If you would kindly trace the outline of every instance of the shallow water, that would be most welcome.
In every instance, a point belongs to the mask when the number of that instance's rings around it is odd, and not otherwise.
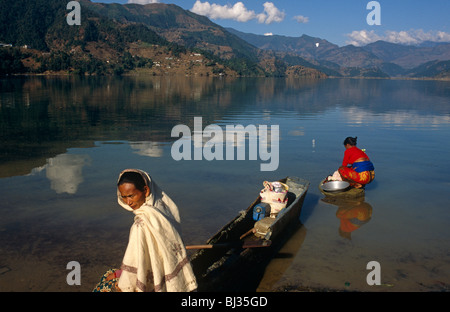
[[[319,80],[185,78],[181,77],[65,78],[32,77],[0,80],[0,121],[2,145],[0,156],[0,291],[90,291],[108,268],[119,266],[124,253],[133,216],[118,205],[115,196],[115,183],[120,170],[131,167],[146,170],[180,207],[185,244],[200,244],[256,198],[264,180],[275,180],[290,175],[305,178],[311,183],[301,214],[302,225],[267,269],[259,289],[267,291],[302,288],[375,291],[448,291],[450,283],[449,170],[448,162],[450,126],[450,83],[438,81],[368,80],[337,79]],[[215,124],[225,130],[227,125],[265,125],[275,133],[273,126],[279,126],[279,165],[275,171],[261,171],[261,164],[270,162],[257,153],[257,160],[250,160],[250,138],[245,140],[245,160],[187,160],[175,161],[171,149],[179,137],[170,136],[175,125],[185,125],[194,133],[194,117],[202,117],[202,128]],[[342,143],[346,136],[358,136],[358,146],[365,149],[375,165],[376,179],[366,187],[366,195],[362,202],[327,203],[317,187],[320,181],[340,166],[344,150]],[[365,216],[358,229],[345,233],[339,230],[341,222],[337,215],[353,212]],[[68,286],[66,264],[77,260],[81,265],[81,286]],[[381,268],[381,286],[369,286],[365,279],[371,271],[365,267],[371,261],[377,261]],[[264,140],[258,135],[258,144],[264,146]]]

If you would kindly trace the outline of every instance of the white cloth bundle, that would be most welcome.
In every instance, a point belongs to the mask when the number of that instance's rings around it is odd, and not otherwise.
[[[270,213],[271,217],[275,217],[283,208],[285,208],[288,200],[287,196],[287,186],[279,182],[273,182],[264,181],[263,185],[265,188],[260,192],[261,202],[269,204],[271,207],[271,211]],[[282,187],[283,191],[276,191],[274,185],[277,186],[277,183]]]
[[[340,171],[335,171],[333,174],[333,175],[328,176],[326,180],[329,181],[342,181],[342,178],[339,172]]]

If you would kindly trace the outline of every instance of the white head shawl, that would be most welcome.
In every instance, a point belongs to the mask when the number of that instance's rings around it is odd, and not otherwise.
[[[159,188],[146,172],[135,169],[127,169],[120,174],[119,179],[126,172],[137,172],[143,177],[146,184],[150,189],[150,193],[143,205],[135,210],[128,206],[122,199],[119,191],[117,191],[119,204],[128,211],[133,211],[135,215],[135,221],[130,231],[129,242],[121,265],[122,273],[119,279],[118,286],[123,291],[172,291],[179,292],[192,291],[197,288],[197,283],[182,240],[179,233],[180,218],[178,209],[174,202]]]
[[[120,173],[119,177],[118,182],[124,173],[131,172],[139,173],[144,180],[146,185],[150,190],[150,194],[146,198],[145,204],[138,209],[134,210],[128,205],[124,202],[118,189],[117,190],[118,202],[123,208],[136,214],[142,213],[141,208],[145,208],[145,206],[149,206],[158,209],[168,217],[172,218],[178,223],[180,223],[180,217],[178,208],[176,205],[166,193],[162,191],[159,187],[151,178],[146,172],[138,169],[126,169]]]

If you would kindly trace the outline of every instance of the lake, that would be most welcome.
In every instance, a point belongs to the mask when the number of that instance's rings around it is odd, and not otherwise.
[[[138,77],[23,77],[0,79],[0,133],[2,145],[0,155],[0,291],[91,291],[105,270],[120,265],[134,216],[117,205],[115,184],[120,171],[127,168],[139,168],[147,171],[161,188],[178,204],[182,220],[182,235],[186,244],[201,244],[256,198],[265,181],[274,181],[287,176],[298,176],[311,182],[300,217],[301,225],[279,253],[268,266],[257,291],[322,290],[377,291],[448,291],[450,287],[450,168],[448,164],[450,129],[450,81],[438,81],[339,79],[309,80],[276,78]],[[194,159],[194,149],[208,142],[207,138],[192,144],[192,159],[175,160],[174,145],[191,141],[171,134],[175,126],[182,125],[197,135],[199,116],[202,130],[209,125],[225,130],[227,126],[266,126],[268,138],[257,135],[258,146],[267,147],[266,154],[250,148],[250,137],[242,142],[232,142],[232,148],[245,147],[242,159],[231,160],[225,149],[226,141],[216,145],[215,153],[223,147],[223,160]],[[375,166],[376,178],[367,188],[363,200],[342,203],[326,201],[318,188],[320,181],[340,167],[344,152],[343,140],[348,136],[358,136],[358,147],[365,149]],[[71,260],[81,264],[81,286],[67,284],[66,278],[70,271],[66,266]],[[368,265],[373,260],[379,264],[381,285],[368,285],[367,278],[373,271]],[[356,228],[345,231],[345,213],[364,216]],[[262,164],[272,163],[272,170],[262,171]]]

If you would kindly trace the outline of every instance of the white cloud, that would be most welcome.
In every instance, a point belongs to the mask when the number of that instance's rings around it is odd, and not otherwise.
[[[294,16],[294,20],[295,20],[299,23],[307,23],[309,22],[309,18],[301,15],[297,15],[299,16]]]
[[[383,38],[374,33],[376,32],[373,30],[369,31],[363,30],[359,31],[354,31],[351,33],[346,35],[350,38],[346,43],[348,44],[352,44],[356,46],[360,46],[365,45],[382,39]]]
[[[153,3],[159,3],[159,0],[128,0],[128,3],[140,4],[143,5]]]
[[[259,23],[271,24],[273,22],[281,22],[283,21],[285,17],[285,13],[281,11],[277,8],[275,6],[272,2],[266,2],[262,5],[264,6],[264,12],[259,14],[257,18]]]
[[[401,31],[386,31],[384,35],[380,35],[376,34],[374,30],[369,31],[365,30],[355,31],[347,35],[350,39],[345,43],[352,44],[356,46],[362,46],[376,41],[381,40],[393,43],[404,44],[408,45],[419,44],[425,41],[444,42],[450,42],[450,34],[440,31],[432,31],[426,32],[421,29],[417,30]]]
[[[236,2],[233,6],[227,5],[210,4],[209,2],[203,2],[203,3],[199,0],[197,0],[194,5],[191,11],[197,14],[206,16],[212,19],[232,19],[241,22],[246,22],[252,19],[256,18],[256,12],[248,10],[242,2]]]
[[[208,2],[201,2],[201,0],[197,0],[191,10],[194,13],[206,16],[212,19],[229,19],[241,22],[246,22],[255,19],[260,23],[264,23],[269,24],[273,22],[280,22],[285,18],[285,13],[280,11],[272,2],[264,2],[264,9],[263,13],[257,14],[252,10],[246,8],[243,2],[238,2],[233,5],[228,5],[211,4]]]

